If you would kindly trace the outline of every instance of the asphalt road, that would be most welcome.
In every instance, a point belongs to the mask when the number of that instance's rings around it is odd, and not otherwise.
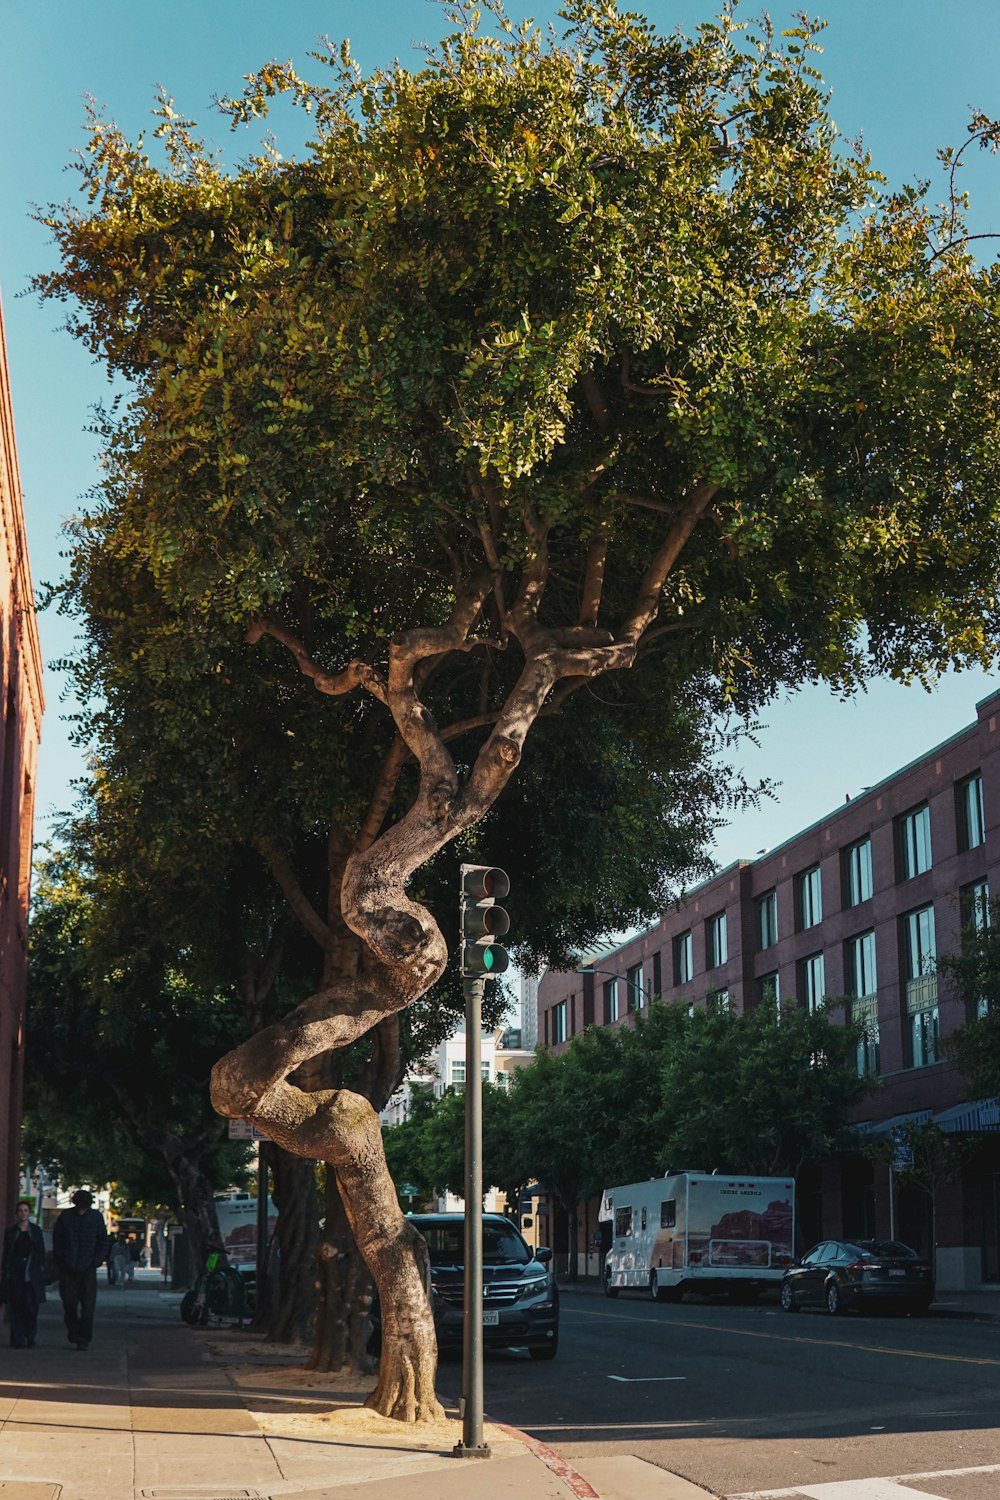
[[[1000,1324],[935,1315],[919,1318],[851,1314],[834,1319],[823,1313],[784,1314],[773,1304],[745,1307],[706,1302],[664,1306],[624,1294],[612,1302],[586,1291],[563,1296],[560,1352],[552,1363],[532,1362],[524,1351],[487,1354],[485,1376],[487,1415],[528,1431],[572,1461],[596,1454],[633,1454],[726,1496],[884,1475],[909,1475],[1000,1464]],[[1000,1471],[917,1488],[962,1500],[993,1500],[1000,1491]],[[456,1399],[461,1387],[461,1365],[442,1364],[438,1383],[445,1394]]]

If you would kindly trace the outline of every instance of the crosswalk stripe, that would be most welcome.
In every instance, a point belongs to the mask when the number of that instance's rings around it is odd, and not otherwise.
[[[804,1486],[799,1489],[798,1494],[810,1500],[943,1500],[943,1497],[930,1495],[925,1491],[918,1491],[889,1479],[878,1478],[849,1481],[836,1481]]]

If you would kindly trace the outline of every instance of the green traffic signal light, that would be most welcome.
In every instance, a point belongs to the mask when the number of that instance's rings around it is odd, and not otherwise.
[[[495,940],[509,931],[510,923],[507,911],[497,904],[497,899],[509,894],[509,881],[505,872],[495,867],[462,864],[461,870],[461,949],[460,970],[464,978],[486,977],[504,972],[510,966],[507,950]]]

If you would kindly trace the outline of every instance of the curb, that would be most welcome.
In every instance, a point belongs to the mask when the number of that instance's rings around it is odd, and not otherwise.
[[[487,1418],[493,1426],[519,1441],[536,1457],[545,1464],[554,1475],[567,1485],[578,1500],[603,1500],[598,1491],[565,1460],[549,1447],[522,1430],[504,1423]]]

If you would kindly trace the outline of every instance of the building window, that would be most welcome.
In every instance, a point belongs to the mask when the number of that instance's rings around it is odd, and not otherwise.
[[[663,990],[662,981],[662,964],[661,955],[658,950],[653,956],[652,963],[652,992],[655,997],[662,997]]]
[[[603,987],[604,1017],[605,1025],[619,1020],[619,994],[617,977],[604,981]]]
[[[556,1045],[565,1042],[568,1037],[568,1000],[563,1000],[552,1007],[552,1044]]]
[[[958,801],[959,846],[962,851],[977,847],[985,841],[985,828],[982,777],[978,772],[958,784],[956,789]]]
[[[692,933],[688,931],[677,936],[674,940],[674,954],[675,984],[683,984],[689,982],[693,976],[693,952]]]
[[[489,1083],[491,1078],[491,1065],[489,1061],[481,1059],[481,1077],[483,1082]]]
[[[805,930],[818,924],[822,919],[821,873],[818,865],[800,874],[796,882],[796,899],[799,930]]]
[[[452,1088],[464,1088],[466,1077],[466,1064],[464,1059],[453,1059],[450,1064],[450,1070],[449,1081]]]
[[[877,982],[875,952],[875,931],[869,931],[848,940],[846,947],[846,975],[849,986],[849,993],[856,997],[874,996],[877,992]]]
[[[817,953],[802,960],[799,966],[799,997],[809,1012],[814,1012],[820,1007],[825,995],[825,972],[824,957],[822,953]]]
[[[905,814],[898,820],[898,839],[900,878],[905,881],[929,870],[931,866],[930,808],[926,803]]]
[[[877,996],[873,994],[853,999],[850,1006],[850,1016],[853,1023],[861,1029],[857,1043],[856,1058],[858,1076],[877,1075],[879,1071],[879,1032]]]
[[[728,1013],[731,1008],[730,991],[725,988],[711,990],[706,998],[706,1007],[716,1014]]]
[[[760,949],[765,950],[777,943],[778,935],[777,894],[774,889],[759,897],[757,905],[758,909],[758,932]]]
[[[936,967],[936,947],[934,910],[931,905],[906,914],[902,919],[904,932],[906,979],[910,981],[917,981],[934,974]]]
[[[726,913],[722,912],[708,919],[706,923],[706,939],[707,967],[711,969],[725,964],[728,959],[727,920]]]
[[[873,893],[872,858],[871,839],[867,837],[844,850],[844,864],[846,905],[853,907],[870,898]]]
[[[780,1003],[780,984],[779,975],[776,971],[759,977],[757,981],[757,991],[758,1003],[768,1003],[776,1005]]]
[[[630,1010],[641,1010],[644,1004],[643,967],[641,963],[627,968],[626,974],[628,989],[628,1005]]]
[[[963,927],[978,933],[990,926],[989,887],[986,879],[981,879],[960,888],[960,912]]]
[[[938,1005],[934,908],[929,906],[907,914],[902,919],[903,930],[906,1009],[909,1021],[912,1066],[918,1068],[938,1061]]]

